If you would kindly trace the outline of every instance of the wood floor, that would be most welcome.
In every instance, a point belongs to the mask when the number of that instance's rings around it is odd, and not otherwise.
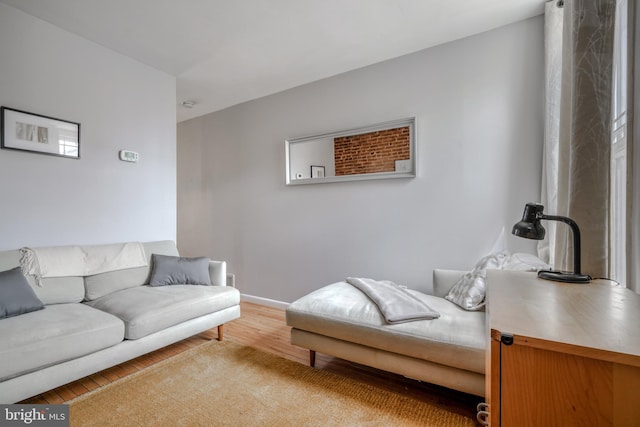
[[[398,393],[410,395],[414,397],[475,419],[475,406],[483,399],[479,397],[457,392],[429,384],[420,382],[318,353],[316,357],[316,368],[328,371]],[[276,354],[282,357],[309,365],[309,351],[289,344],[289,327],[286,326],[284,310],[250,303],[241,302],[242,317],[224,325],[224,339],[231,339],[236,342]],[[20,403],[43,404],[58,404],[67,402],[78,396],[124,377],[186,350],[217,338],[217,329],[214,328],[201,334],[100,372],[26,400]]]

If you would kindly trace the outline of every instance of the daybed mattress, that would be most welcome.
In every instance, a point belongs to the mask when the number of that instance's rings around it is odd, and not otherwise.
[[[483,374],[485,370],[485,317],[484,312],[467,311],[444,299],[414,291],[410,292],[440,313],[440,318],[431,320],[423,320],[391,325],[385,322],[376,305],[361,291],[345,282],[337,282],[312,292],[289,305],[286,312],[287,324],[293,328],[311,332],[383,350]]]

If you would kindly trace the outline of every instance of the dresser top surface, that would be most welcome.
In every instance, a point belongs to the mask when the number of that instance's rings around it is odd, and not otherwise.
[[[630,290],[620,287],[613,287],[606,281],[597,281],[587,284],[582,284],[555,282],[537,278],[536,273],[496,270],[488,270],[487,275],[487,304],[489,328],[498,332],[553,342],[569,346],[574,346],[640,357],[640,295]]]

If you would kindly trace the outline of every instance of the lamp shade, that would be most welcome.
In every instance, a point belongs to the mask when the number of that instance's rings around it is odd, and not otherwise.
[[[541,240],[544,239],[546,232],[540,221],[540,216],[543,210],[543,205],[532,203],[526,203],[522,219],[522,220],[515,224],[512,230],[512,234],[520,237],[537,240]]]

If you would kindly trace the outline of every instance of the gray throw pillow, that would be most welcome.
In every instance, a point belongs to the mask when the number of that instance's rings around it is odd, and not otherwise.
[[[0,272],[0,319],[15,316],[42,309],[44,308],[42,301],[38,298],[25,277],[22,272],[19,266],[10,270]]]
[[[149,286],[162,286],[180,284],[203,285],[207,286],[211,284],[209,269],[210,258],[204,257],[189,258],[152,254],[152,270],[149,282]]]

